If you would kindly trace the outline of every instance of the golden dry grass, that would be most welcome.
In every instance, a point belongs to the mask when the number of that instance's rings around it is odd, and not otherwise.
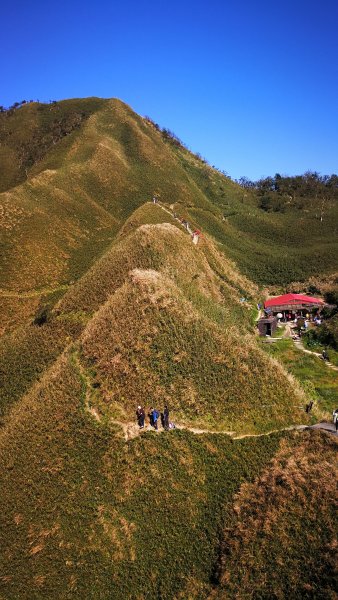
[[[258,597],[282,599],[287,598],[335,598],[335,562],[337,529],[335,524],[337,505],[336,499],[337,479],[336,475],[337,441],[333,435],[315,432],[295,434],[295,440],[284,440],[279,452],[265,471],[254,483],[244,484],[234,500],[231,524],[225,529],[222,550],[220,586],[210,597],[216,599],[237,598],[241,600]]]

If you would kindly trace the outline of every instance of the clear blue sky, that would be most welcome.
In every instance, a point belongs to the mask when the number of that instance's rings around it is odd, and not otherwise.
[[[90,96],[119,97],[140,114],[150,116],[162,126],[170,128],[194,151],[198,151],[217,167],[225,170],[234,178],[244,175],[254,179],[277,172],[295,174],[310,169],[325,173],[338,172],[338,0],[126,0],[119,2],[104,0],[53,0],[4,2],[0,20],[1,73],[0,84],[0,103],[6,106],[23,99],[59,99]]]

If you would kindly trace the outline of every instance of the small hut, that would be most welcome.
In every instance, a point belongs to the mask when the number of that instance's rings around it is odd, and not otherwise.
[[[277,327],[277,318],[272,316],[268,317],[260,318],[257,324],[260,336],[272,336],[275,331],[276,331]]]

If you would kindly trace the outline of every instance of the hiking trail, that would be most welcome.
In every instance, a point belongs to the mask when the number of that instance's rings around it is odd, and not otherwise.
[[[58,291],[65,291],[70,287],[66,283],[65,285],[61,285],[55,288],[43,288],[36,290],[30,290],[23,292],[19,292],[11,290],[0,289],[0,298],[32,298],[44,295],[48,295],[54,293]]]
[[[238,434],[234,431],[213,429],[204,429],[196,427],[190,427],[184,424],[175,423],[175,429],[166,433],[170,433],[176,430],[185,430],[198,435],[208,434],[225,435],[234,440],[238,440],[246,438],[254,438],[266,436],[283,431],[302,431],[306,429],[321,429],[330,433],[336,434],[334,424],[323,422],[311,426],[302,424],[298,425],[293,425],[277,429],[270,430],[266,432],[254,434]],[[84,408],[99,424],[107,418],[102,416],[97,409],[91,405],[91,398],[92,382],[86,370],[81,363],[77,352],[72,352],[72,359],[77,370],[85,386]],[[160,434],[166,431],[163,427],[159,426],[157,431],[149,424],[141,430],[135,420],[126,422],[113,418],[108,418],[110,423],[121,428],[123,436],[126,442],[146,433],[151,432],[155,434]]]
[[[325,365],[329,368],[333,370],[338,371],[338,367],[329,361],[323,361],[321,353],[312,351],[305,348],[300,338],[297,338],[299,339],[293,337],[293,330],[291,327],[290,323],[286,323],[285,330],[283,336],[283,338],[292,338],[295,345],[298,349],[307,354],[315,356],[324,362]]]
[[[161,209],[167,213],[174,219],[178,222],[179,222],[182,227],[183,227],[192,237],[194,233],[193,231],[190,227],[188,222],[184,220],[183,223],[181,220],[174,212],[169,209],[165,207],[157,201],[154,205],[158,205]]]

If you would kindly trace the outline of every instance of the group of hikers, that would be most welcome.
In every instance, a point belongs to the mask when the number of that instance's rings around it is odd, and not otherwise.
[[[149,422],[151,426],[156,430],[158,430],[158,423],[160,419],[163,429],[167,430],[174,428],[173,424],[169,422],[169,408],[165,404],[163,412],[160,413],[156,408],[151,407],[148,414]],[[144,408],[140,405],[137,408],[136,413],[137,421],[140,429],[143,429],[145,425],[145,418],[146,416]]]

